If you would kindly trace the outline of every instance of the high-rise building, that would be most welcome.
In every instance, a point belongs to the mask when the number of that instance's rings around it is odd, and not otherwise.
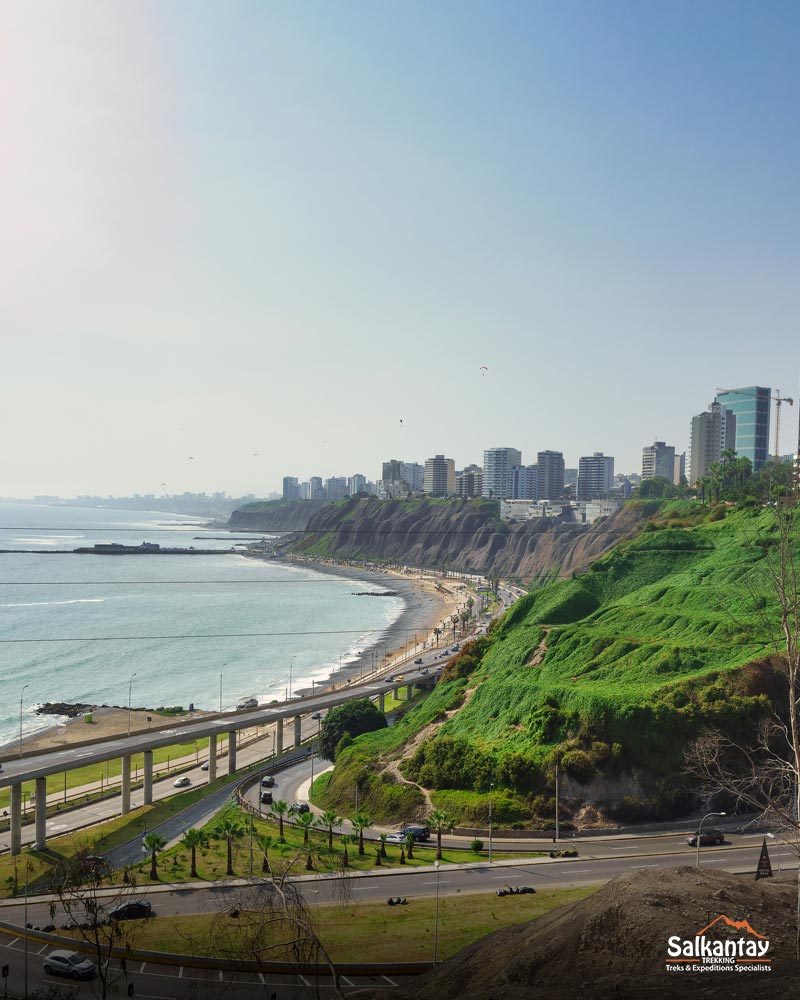
[[[322,478],[318,476],[312,476],[309,481],[309,498],[313,500],[320,500],[325,498]]]
[[[483,471],[481,467],[474,464],[456,472],[455,483],[455,490],[457,495],[461,498],[473,498],[482,496],[482,475]]]
[[[409,491],[419,493],[424,491],[424,479],[425,467],[419,463],[414,463],[404,462],[402,465],[402,472],[401,479],[407,484]]]
[[[680,455],[676,454],[674,461],[674,476],[673,481],[676,485],[680,485],[683,481],[686,475],[686,453],[682,452]]]
[[[603,497],[612,490],[614,483],[614,458],[601,452],[579,458],[577,493],[577,500],[589,500]]]
[[[300,492],[299,483],[297,477],[288,476],[283,477],[282,486],[282,496],[284,500],[295,500],[300,498]]]
[[[720,460],[722,452],[735,447],[737,419],[733,412],[715,401],[710,405],[708,410],[693,417],[691,424],[690,469],[689,481],[694,484],[707,475],[712,465]]]
[[[403,480],[403,469],[404,463],[400,460],[392,459],[382,464],[382,475],[381,477],[384,482],[399,482]]]
[[[348,494],[347,480],[346,477],[332,477],[325,480],[325,498],[330,501],[338,501],[344,499]]]
[[[538,500],[538,465],[520,466],[511,467],[511,499]]]
[[[511,469],[515,466],[521,466],[521,452],[514,448],[491,448],[484,451],[482,490],[483,497],[498,499],[511,498]]]
[[[651,445],[644,447],[642,457],[642,479],[651,479],[657,477],[663,477],[671,483],[675,482],[674,476],[675,472],[675,448],[660,441],[656,441]]]
[[[440,497],[455,494],[455,464],[453,459],[446,458],[442,455],[437,455],[432,458],[427,459],[425,463],[424,482],[424,491],[426,495]]]
[[[752,463],[754,471],[758,471],[767,459],[769,454],[770,405],[771,389],[758,385],[718,392],[714,401],[734,414],[736,430],[734,447],[738,457],[748,457]]]
[[[348,478],[348,493],[352,496],[360,492],[365,492],[367,480],[365,476],[361,474],[356,474]]]
[[[559,451],[546,450],[537,453],[538,479],[538,490],[539,500],[561,500],[564,494],[565,476],[565,468],[563,454]]]

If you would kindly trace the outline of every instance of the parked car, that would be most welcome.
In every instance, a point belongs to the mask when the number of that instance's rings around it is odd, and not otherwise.
[[[191,779],[187,776],[182,776],[175,779],[173,783],[173,787],[179,788],[180,787],[186,787],[191,785]]]
[[[713,828],[703,829],[700,835],[700,846],[721,845],[725,839],[725,835],[723,831]],[[687,837],[686,843],[692,847],[697,847],[697,834],[696,833]]]
[[[132,919],[140,919],[152,917],[152,904],[146,900],[134,900],[121,904],[109,911],[108,915],[109,919],[118,921]]]
[[[201,770],[204,771],[208,771],[210,766],[210,762],[209,761],[205,761],[201,766]]]
[[[394,832],[396,833],[391,833],[386,836],[385,841],[388,844],[398,844],[402,845],[406,843],[406,837],[400,832]]]
[[[298,802],[296,801],[291,804],[291,810],[297,813],[301,814],[310,812],[310,805],[306,802]]]
[[[264,775],[261,780],[261,788],[263,789],[272,788],[276,786],[275,778],[271,775]]]
[[[93,978],[96,974],[96,967],[89,959],[77,952],[65,950],[55,950],[45,957],[43,964],[43,970],[48,975],[62,975],[76,980]]]
[[[410,825],[401,829],[400,833],[406,836],[410,834],[412,835],[415,841],[426,841],[430,839],[430,832],[428,828],[424,826]]]
[[[273,794],[269,791],[263,791],[261,794],[261,804],[265,804],[269,805],[273,804]]]

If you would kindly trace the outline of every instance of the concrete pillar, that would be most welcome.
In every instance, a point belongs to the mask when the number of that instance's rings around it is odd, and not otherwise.
[[[11,785],[10,816],[10,830],[11,834],[10,851],[12,856],[20,854],[21,850],[22,790],[22,786],[20,781]]]
[[[209,758],[208,779],[210,783],[216,779],[217,755],[217,734],[212,734],[209,738]]]
[[[301,724],[302,720],[300,716],[296,716],[294,719],[294,747],[297,748],[301,745],[302,738],[301,731]]]
[[[47,795],[46,782],[46,777],[37,777],[35,784],[35,841],[37,850],[43,850],[46,844],[46,799]]]
[[[284,746],[284,721],[282,717],[276,721],[276,756],[282,754]]]
[[[410,684],[406,686],[406,699],[411,700],[413,696],[413,685]]]
[[[231,775],[236,772],[237,731],[230,731],[228,735],[228,774]]]
[[[124,815],[130,812],[131,806],[131,755],[122,756],[122,771],[121,814]]]
[[[385,695],[383,692],[378,695],[378,707],[380,712],[383,713],[385,704]]]
[[[153,802],[153,752],[149,750],[144,751],[143,772],[144,805],[151,805]]]

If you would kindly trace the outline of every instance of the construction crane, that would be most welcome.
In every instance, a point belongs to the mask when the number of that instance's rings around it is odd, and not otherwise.
[[[782,403],[786,402],[792,407],[794,403],[793,397],[780,397],[780,390],[776,389],[774,394],[769,397],[776,405],[775,431],[774,446],[774,461],[777,465],[779,461],[779,440],[780,430],[781,408]],[[717,394],[732,393],[738,393],[742,395],[758,395],[755,392],[742,389],[722,389],[718,387],[716,391]],[[799,436],[798,449],[800,452],[800,438]]]

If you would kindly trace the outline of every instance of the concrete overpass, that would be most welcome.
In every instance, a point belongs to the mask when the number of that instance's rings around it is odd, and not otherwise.
[[[228,774],[237,771],[237,732],[263,724],[276,724],[275,752],[280,755],[284,748],[284,723],[292,718],[294,747],[301,745],[301,717],[315,712],[324,711],[353,700],[369,696],[383,710],[385,694],[406,687],[409,699],[413,688],[433,688],[444,664],[439,662],[429,667],[415,664],[413,671],[405,667],[390,680],[381,678],[363,683],[349,683],[335,690],[247,710],[225,713],[175,725],[170,723],[148,730],[134,732],[129,735],[103,738],[51,749],[25,752],[21,756],[0,758],[0,787],[10,787],[11,855],[21,852],[22,806],[22,783],[35,780],[35,845],[42,850],[46,843],[46,777],[121,757],[122,764],[121,815],[131,810],[131,759],[134,754],[143,753],[144,805],[153,804],[153,753],[155,749],[207,737],[209,741],[208,780],[213,782],[217,775],[217,741],[220,734],[228,736]]]

